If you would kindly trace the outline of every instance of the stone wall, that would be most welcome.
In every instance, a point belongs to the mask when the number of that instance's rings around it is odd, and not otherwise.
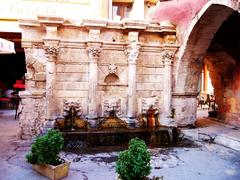
[[[63,104],[64,100],[74,100],[80,102],[82,118],[87,119],[92,126],[96,125],[99,119],[108,116],[109,109],[114,108],[118,117],[130,123],[135,122],[142,112],[152,105],[160,112],[160,124],[169,125],[164,119],[169,118],[172,104],[172,65],[176,52],[178,48],[176,40],[175,27],[168,23],[160,24],[141,21],[127,21],[118,23],[103,21],[83,20],[82,24],[74,24],[69,21],[65,21],[61,18],[53,17],[39,17],[38,20],[20,20],[20,25],[22,29],[23,35],[22,43],[26,53],[27,72],[26,75],[26,91],[20,96],[24,99],[23,108],[20,121],[23,137],[27,134],[31,136],[39,133],[46,122],[63,115]],[[35,112],[42,115],[36,116]]]
[[[207,65],[210,72],[210,75],[212,83],[214,87],[214,93],[216,97],[216,103],[218,106],[218,118],[222,121],[236,126],[240,126],[239,121],[240,110],[240,106],[239,89],[240,91],[239,80],[240,74],[239,65],[238,61],[234,60],[229,54],[223,51],[221,52],[210,53],[205,56],[204,61]]]

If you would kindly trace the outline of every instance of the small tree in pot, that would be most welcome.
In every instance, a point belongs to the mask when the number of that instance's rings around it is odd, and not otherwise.
[[[64,140],[60,131],[52,129],[53,130],[48,131],[48,133],[42,136],[38,136],[35,140],[31,147],[31,151],[30,153],[26,155],[26,159],[29,163],[33,164],[33,168],[37,171],[51,179],[59,179],[65,176],[67,176],[70,162],[66,162],[58,156],[62,148],[63,150]]]
[[[129,146],[127,150],[120,152],[118,159],[116,163],[116,171],[119,175],[121,179],[126,180],[136,180],[136,179],[140,180],[144,179],[149,175],[151,171],[150,158],[150,154],[147,149],[147,147],[144,141],[139,139],[140,138],[134,138],[129,142]]]

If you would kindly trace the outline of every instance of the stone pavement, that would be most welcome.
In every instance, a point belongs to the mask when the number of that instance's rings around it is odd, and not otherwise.
[[[239,169],[240,165],[240,153],[225,147],[210,143],[200,142],[196,144],[191,143],[187,146],[166,148],[155,148],[150,150],[152,156],[151,161],[152,170],[151,172],[151,176],[163,176],[165,180],[240,180],[240,173]],[[20,140],[18,137],[19,131],[17,120],[14,120],[14,111],[4,111],[4,114],[0,109],[0,180],[46,180],[46,178],[40,175],[32,169],[30,164],[26,163],[25,158],[26,153],[30,150],[30,142]],[[118,153],[118,152],[87,154],[76,154],[68,152],[62,152],[60,156],[71,161],[70,171],[68,176],[62,180],[116,180],[115,163]]]
[[[198,128],[192,129],[182,129],[182,134],[183,132],[184,136],[195,141],[206,141],[218,144],[235,150],[240,151],[240,128],[238,127],[233,126],[225,124],[213,118],[202,117],[196,121],[195,126]]]

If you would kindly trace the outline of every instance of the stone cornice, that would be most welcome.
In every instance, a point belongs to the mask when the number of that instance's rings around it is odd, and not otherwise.
[[[196,98],[198,93],[196,92],[180,92],[182,93],[177,92],[173,92],[172,95],[173,97],[178,98]]]
[[[18,19],[18,22],[20,27],[23,26],[30,26],[35,27],[33,26],[37,27],[40,27],[41,26],[38,20],[34,19]]]
[[[148,45],[142,44],[141,47],[141,52],[148,52],[157,53],[161,53],[162,51],[163,46],[159,45]]]
[[[19,96],[23,99],[28,98],[32,98],[36,99],[43,98],[45,95],[45,91],[35,90],[37,91],[31,90],[33,91],[21,91],[19,92]]]
[[[23,39],[21,43],[23,48],[28,48],[39,47],[43,47],[44,43],[42,40],[31,40]]]
[[[68,48],[81,49],[85,49],[86,47],[86,42],[84,41],[68,40],[61,40],[60,44],[58,45],[62,48]]]
[[[103,49],[110,50],[117,50],[121,51],[125,50],[126,44],[127,46],[127,43],[115,42],[103,42],[102,47]]]
[[[155,22],[146,21],[128,20],[117,22],[109,20],[102,20],[84,19],[80,22],[71,22],[71,20],[63,20],[63,18],[55,17],[39,17],[39,19],[38,20],[34,19],[19,19],[18,21],[20,26],[38,26],[38,27],[42,25],[46,26],[63,26],[70,27],[68,26],[79,28],[94,29],[115,29],[128,30],[143,31],[155,33],[159,33],[176,34],[176,27],[170,23],[162,22],[161,23]]]
[[[38,22],[43,25],[48,26],[59,26],[63,24],[64,20],[63,18],[54,16],[38,16]]]
[[[176,51],[179,46],[174,45],[170,46],[160,45],[142,44],[141,45],[141,52],[147,52],[160,53],[165,49]],[[69,40],[61,40],[59,44],[59,47],[62,48],[67,48],[82,49],[86,49],[86,43],[90,43],[91,45],[91,42],[87,41]],[[103,50],[115,50],[124,51],[127,45],[127,43],[125,42],[109,42],[105,41],[107,42],[98,42],[100,43]],[[23,39],[22,42],[22,47],[27,48],[42,47],[44,46],[44,42],[41,40],[29,40]]]

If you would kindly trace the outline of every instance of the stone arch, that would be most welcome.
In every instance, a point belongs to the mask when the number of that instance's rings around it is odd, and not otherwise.
[[[110,73],[112,74],[109,74],[105,77],[104,82],[108,84],[120,83],[118,82],[120,82],[119,77],[114,73]]]
[[[174,64],[174,71],[173,100],[173,106],[176,110],[176,118],[179,124],[184,125],[189,124],[193,124],[196,118],[196,100],[198,79],[200,74],[204,55],[205,55],[210,44],[215,34],[218,30],[224,21],[235,11],[239,9],[239,1],[235,0],[211,0],[206,3],[201,9],[191,22],[189,26],[183,35],[181,45],[179,50],[177,59]]]

